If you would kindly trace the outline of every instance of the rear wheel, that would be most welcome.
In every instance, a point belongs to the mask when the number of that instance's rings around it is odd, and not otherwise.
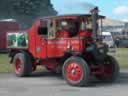
[[[116,60],[114,60],[116,59],[111,56],[109,56],[107,57],[102,69],[103,71],[102,75],[97,75],[96,77],[100,80],[104,81],[105,82],[114,82],[116,79],[117,81],[117,79],[119,75],[119,66]]]
[[[75,86],[87,86],[89,84],[90,70],[87,64],[84,59],[83,59],[80,57],[70,57],[69,59],[64,62],[63,69],[63,76],[65,80],[66,80],[68,84]]]
[[[14,67],[15,72],[16,76],[20,77],[29,76],[31,74],[32,70],[32,64],[30,56],[26,53],[24,52],[20,53],[17,53],[15,56],[13,61]]]

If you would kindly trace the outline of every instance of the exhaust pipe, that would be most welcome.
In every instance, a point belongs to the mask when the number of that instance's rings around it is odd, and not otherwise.
[[[97,39],[97,35],[98,25],[97,19],[98,21],[98,10],[99,12],[98,7],[96,7],[90,11],[92,16],[92,29],[93,27],[92,34],[93,34],[92,37],[94,41]]]

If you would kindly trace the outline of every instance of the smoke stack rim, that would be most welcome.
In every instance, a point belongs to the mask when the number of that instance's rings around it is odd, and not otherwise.
[[[95,14],[99,12],[99,11],[98,7],[96,7],[90,11],[91,14]]]

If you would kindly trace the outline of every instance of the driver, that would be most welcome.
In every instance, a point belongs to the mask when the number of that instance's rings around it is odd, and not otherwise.
[[[59,37],[62,38],[60,37],[67,38],[69,37],[68,26],[68,22],[66,21],[62,21],[59,28],[59,32],[57,33],[57,37]]]

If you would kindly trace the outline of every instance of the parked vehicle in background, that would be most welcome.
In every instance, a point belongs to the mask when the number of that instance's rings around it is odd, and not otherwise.
[[[111,32],[102,32],[103,40],[104,43],[108,45],[109,49],[109,53],[112,54],[110,53],[115,53],[116,51],[116,46],[112,35]]]
[[[115,46],[115,45],[111,32],[102,32],[103,40],[103,42],[107,44],[109,47],[110,48]]]
[[[9,31],[15,31],[19,30],[19,25],[17,21],[12,19],[7,19],[3,20],[0,20],[0,52],[6,52],[7,51],[6,44],[7,46],[7,42],[6,39],[7,41],[6,37],[6,33]]]

